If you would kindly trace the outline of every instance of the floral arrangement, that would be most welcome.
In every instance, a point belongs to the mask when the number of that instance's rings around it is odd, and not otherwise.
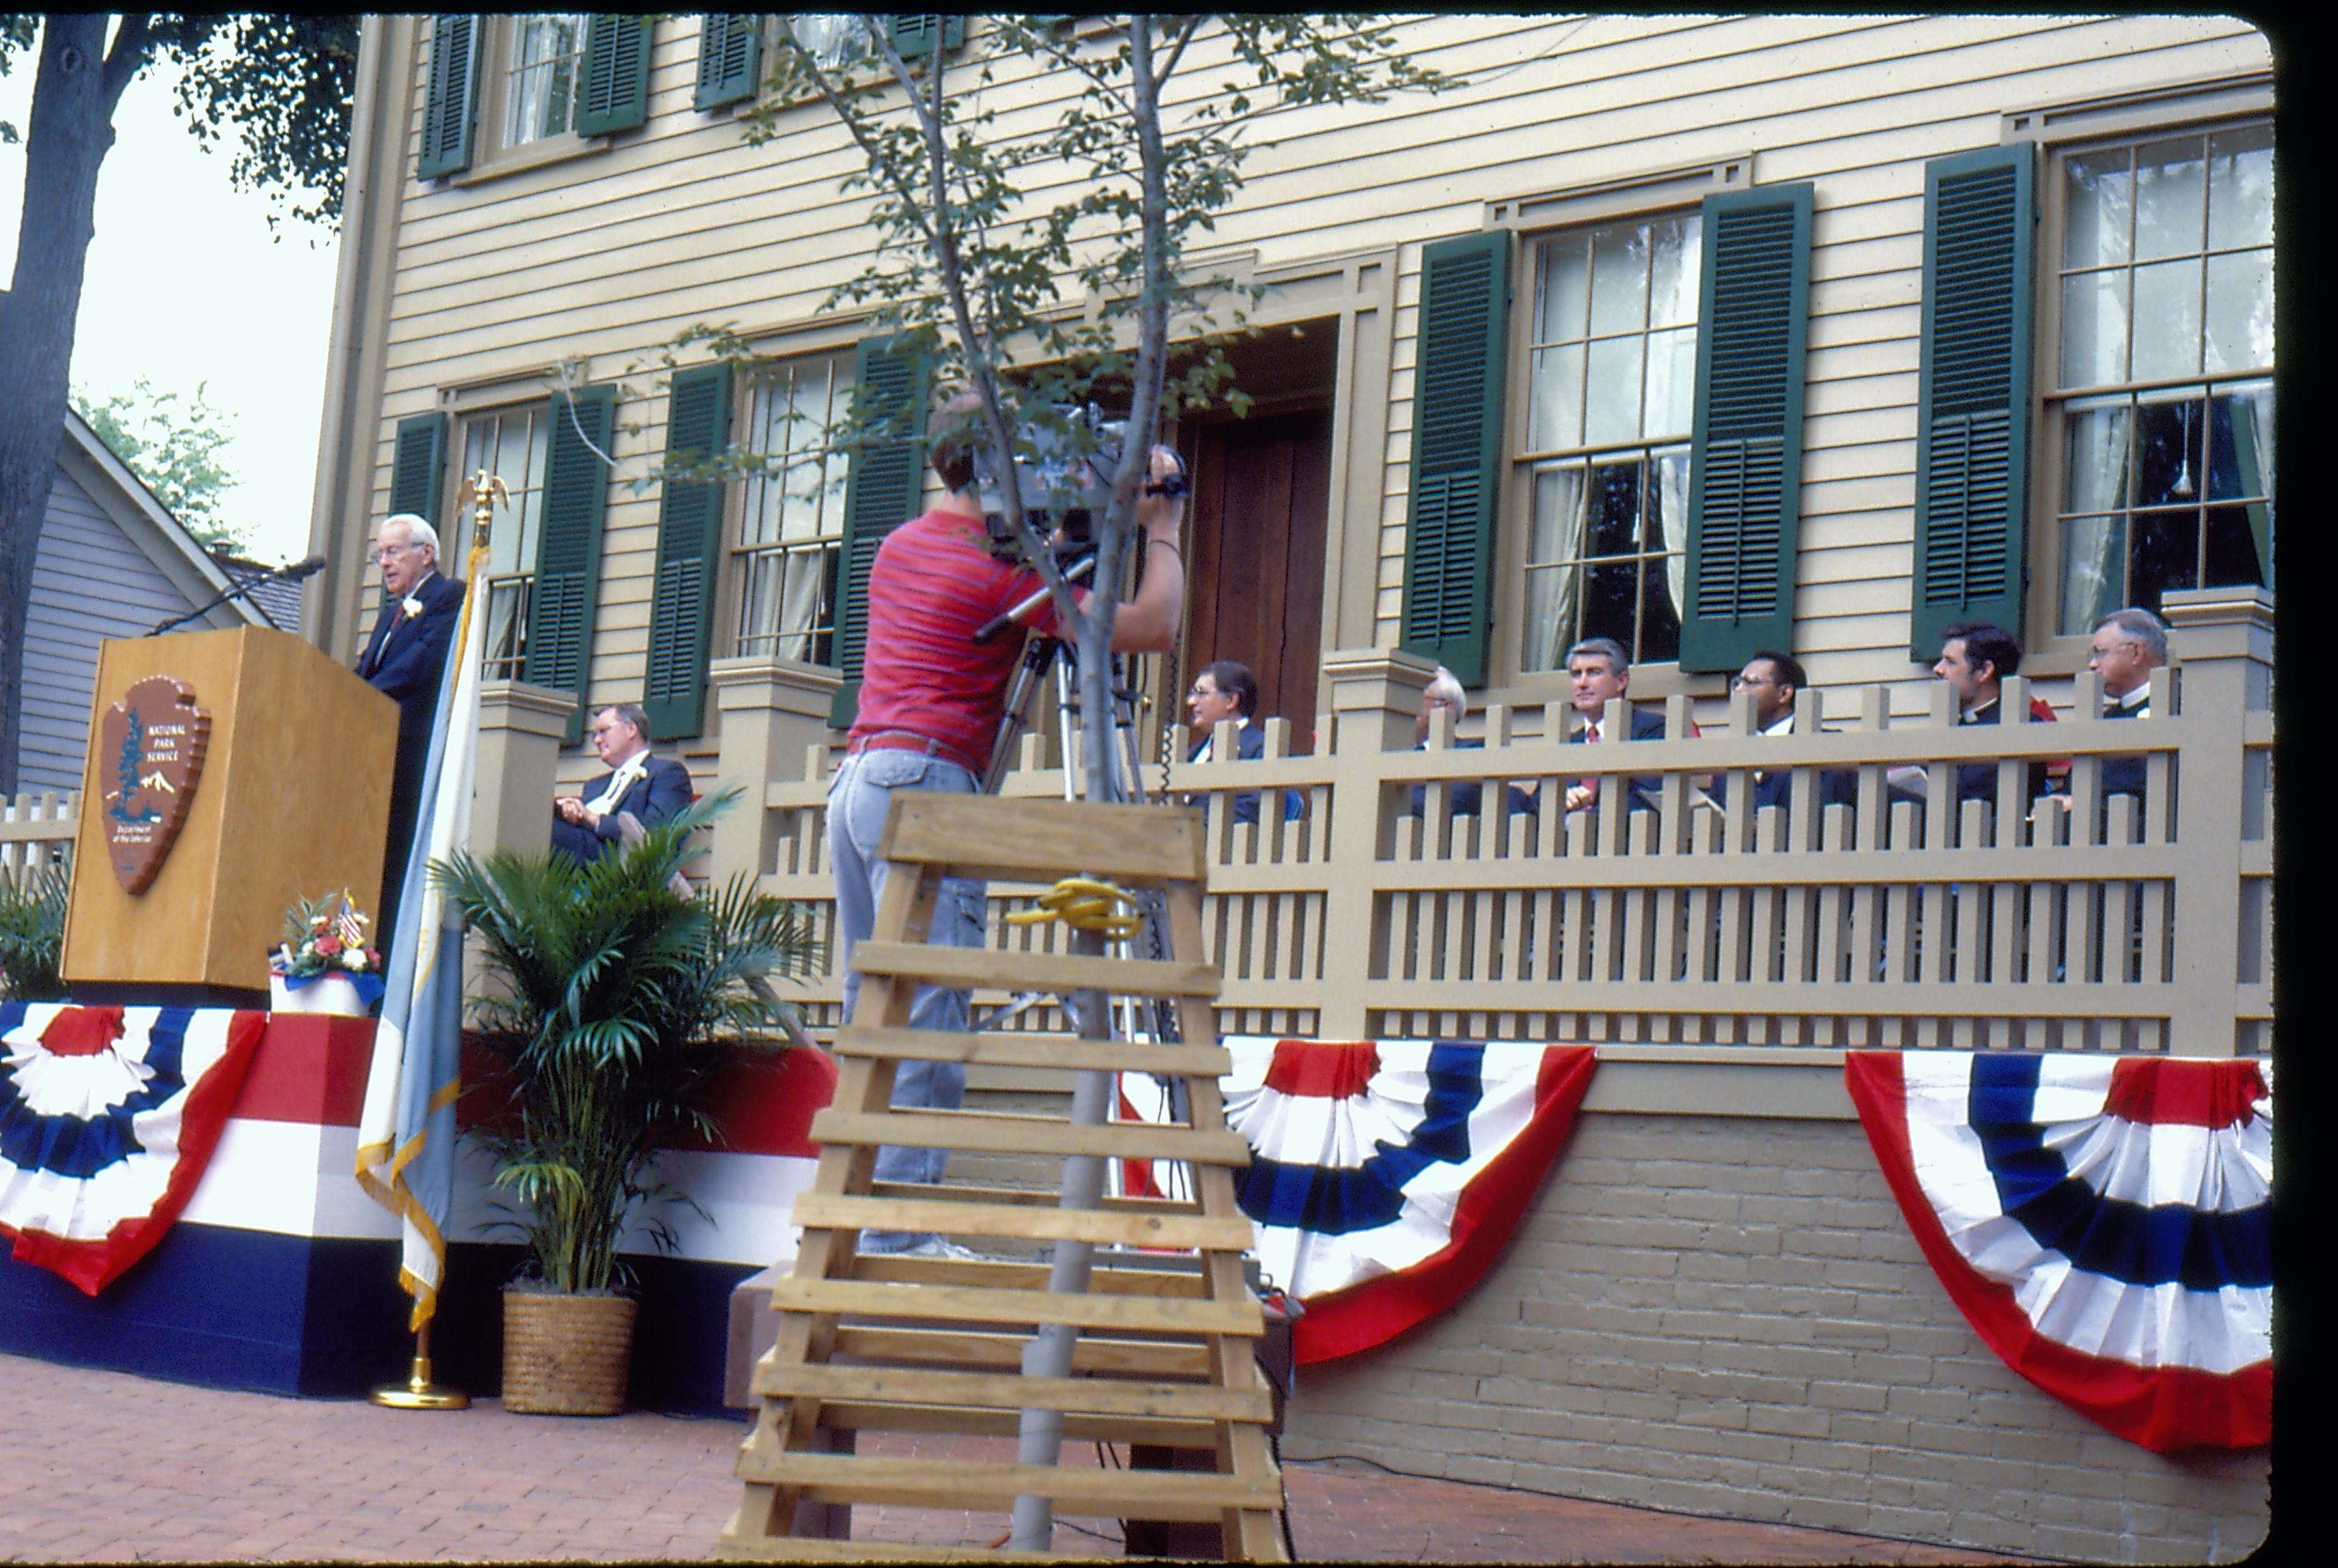
[[[312,900],[301,900],[286,913],[285,941],[270,955],[270,969],[293,990],[329,975],[342,975],[356,982],[368,1004],[380,993],[385,959],[378,950],[365,944],[365,929],[369,918],[357,910],[345,892]]]

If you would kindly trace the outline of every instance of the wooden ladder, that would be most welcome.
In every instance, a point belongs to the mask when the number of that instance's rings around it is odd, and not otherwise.
[[[1216,1523],[1227,1558],[1281,1562],[1282,1479],[1268,1444],[1272,1396],[1252,1356],[1264,1318],[1242,1266],[1253,1232],[1236,1202],[1232,1171],[1250,1162],[1246,1141],[1225,1126],[1218,1078],[1231,1064],[1213,1031],[1219,975],[1202,961],[1203,817],[1194,809],[906,793],[896,799],[879,852],[890,864],[870,938],[854,955],[863,982],[854,1021],[837,1036],[838,1086],[810,1130],[823,1146],[814,1181],[793,1208],[803,1233],[792,1273],[773,1289],[779,1331],[752,1385],[761,1408],[736,1466],[745,1494],[719,1543],[724,1558],[811,1560],[1046,1557],[992,1548],[830,1538],[838,1504],[881,1504],[996,1514],[1002,1536],[1017,1494],[1046,1495],[1059,1516]],[[922,945],[945,877],[1030,884],[1079,873],[1164,894],[1171,961]],[[1063,1117],[890,1108],[897,1063],[938,1059],[1048,1070],[1147,1072],[1184,1082],[1189,1123],[1075,1126]],[[988,1152],[1176,1160],[1194,1167],[1194,1200],[1113,1199],[1095,1210],[1064,1210],[1053,1192],[872,1182],[875,1151],[883,1143]],[[1184,1040],[1164,1045],[1026,1033],[946,1034],[907,1027],[918,983],[1059,994],[1080,988],[1174,1001]],[[1025,1407],[1061,1410],[1064,1438],[1214,1451],[1215,1470],[1115,1469],[860,1455],[851,1450],[860,1430],[1012,1436]],[[1198,1250],[1201,1268],[1096,1268],[1086,1294],[1049,1294],[1046,1263],[858,1254],[861,1228],[1005,1240]],[[1022,1377],[1020,1355],[1036,1324],[1080,1328],[1070,1377]]]

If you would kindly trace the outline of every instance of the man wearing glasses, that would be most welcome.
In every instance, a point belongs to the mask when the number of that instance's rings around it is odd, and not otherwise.
[[[368,558],[379,565],[386,599],[355,671],[399,704],[398,732],[391,789],[381,904],[375,929],[386,942],[392,934],[435,715],[438,688],[465,593],[465,585],[436,573],[438,538],[427,520],[411,514],[397,514],[381,523]]]
[[[584,866],[624,839],[623,819],[629,815],[643,828],[667,819],[690,806],[692,794],[690,777],[683,763],[650,753],[646,711],[637,703],[619,703],[599,710],[589,728],[592,745],[610,771],[581,795],[555,798],[551,846]]]

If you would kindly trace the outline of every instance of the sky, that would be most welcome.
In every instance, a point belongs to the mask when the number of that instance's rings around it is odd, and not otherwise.
[[[173,115],[175,73],[160,64],[130,84],[115,113],[116,142],[102,166],[71,374],[72,385],[95,401],[131,391],[142,373],[155,390],[192,395],[201,382],[210,405],[229,414],[232,439],[220,456],[239,483],[223,496],[222,516],[243,532],[251,556],[271,563],[306,555],[338,248],[337,231],[284,218],[275,242],[266,222],[270,198],[231,189],[229,150],[206,151]],[[26,163],[21,145],[0,144],[0,288],[14,271]],[[34,60],[21,52],[0,81],[0,117],[23,131],[29,116]]]

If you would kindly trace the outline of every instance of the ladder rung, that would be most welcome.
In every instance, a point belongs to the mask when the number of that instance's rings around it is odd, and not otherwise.
[[[1050,1497],[1058,1512],[1080,1515],[1213,1522],[1226,1510],[1279,1511],[1283,1504],[1279,1472],[1252,1478],[1203,1472],[1090,1468],[787,1452],[768,1458],[742,1450],[737,1469],[742,1480],[801,1488],[804,1500],[826,1503],[871,1503],[1003,1513],[1018,1494]]]
[[[1223,1388],[1209,1386],[1076,1377],[1050,1377],[1002,1373],[801,1363],[760,1368],[752,1386],[758,1396],[817,1396],[823,1400],[928,1404],[1007,1411],[1035,1408],[1095,1414],[1265,1424],[1272,1419],[1272,1399],[1266,1387]]]
[[[1137,1072],[1170,1076],[1222,1078],[1233,1070],[1232,1053],[1216,1044],[1085,1040],[1076,1035],[1050,1033],[960,1033],[869,1025],[847,1027],[837,1034],[833,1049],[838,1055],[957,1062],[991,1065]]]
[[[1089,1126],[1071,1124],[1058,1117],[1006,1115],[977,1112],[852,1112],[828,1108],[816,1112],[809,1128],[811,1138],[823,1143],[875,1146],[888,1144],[957,1150],[1062,1155],[1086,1154],[1108,1158],[1167,1159],[1231,1168],[1246,1168],[1252,1159],[1245,1137],[1234,1132],[1138,1122],[1110,1122]]]
[[[900,1254],[856,1254],[854,1266],[847,1277],[862,1280],[932,1284],[937,1283],[1040,1289],[1046,1288],[1051,1267],[1045,1261],[986,1259],[954,1259]],[[1096,1269],[1091,1273],[1089,1289],[1095,1294],[1194,1298],[1207,1295],[1207,1282],[1198,1271],[1167,1268],[1134,1269],[1115,1267]]]
[[[873,1360],[909,1362],[928,1366],[1017,1367],[1029,1341],[1027,1336],[942,1328],[848,1324],[838,1327],[832,1345],[832,1355]],[[1213,1367],[1207,1346],[1163,1340],[1134,1340],[1084,1334],[1075,1342],[1072,1369],[1076,1372],[1150,1377],[1209,1377]]]
[[[1041,991],[1057,994],[1091,988],[1115,995],[1214,999],[1222,987],[1218,971],[1207,964],[871,941],[863,941],[853,949],[853,967],[864,976],[907,977],[947,986]]]
[[[945,1189],[952,1197],[967,1200],[1019,1205],[1051,1206],[1059,1202],[1060,1193],[1056,1188],[1025,1189],[960,1185],[952,1181]],[[1100,1200],[1101,1208],[1116,1211],[1200,1214],[1203,1210],[1199,1200],[1105,1196]],[[937,1189],[929,1183],[872,1181],[868,1191],[869,1196],[921,1199],[933,1196]]]
[[[774,1283],[772,1307],[781,1312],[846,1313],[899,1320],[1002,1324],[1063,1324],[1115,1330],[1195,1335],[1262,1336],[1264,1328],[1262,1308],[1253,1298],[1227,1301],[891,1283],[788,1278]]]
[[[1019,1412],[942,1406],[920,1406],[844,1400],[821,1402],[819,1419],[823,1427],[841,1431],[947,1433],[960,1436],[1011,1436],[1020,1434]],[[1215,1422],[1163,1417],[1089,1415],[1074,1412],[1063,1416],[1063,1437],[1067,1441],[1157,1445],[1164,1447],[1213,1448],[1221,1427]]]
[[[954,874],[995,880],[1018,879],[1046,883],[1081,872],[1134,885],[1165,882],[1201,883],[1206,867],[1202,818],[1197,808],[948,795],[919,791],[898,793],[879,843],[879,856],[887,860],[950,867]]]
[[[958,1202],[942,1199],[918,1200],[800,1192],[794,1202],[792,1221],[801,1228],[875,1229],[1037,1240],[1086,1242],[1096,1245],[1243,1251],[1256,1243],[1248,1218],[1131,1214],[1127,1212]]]

